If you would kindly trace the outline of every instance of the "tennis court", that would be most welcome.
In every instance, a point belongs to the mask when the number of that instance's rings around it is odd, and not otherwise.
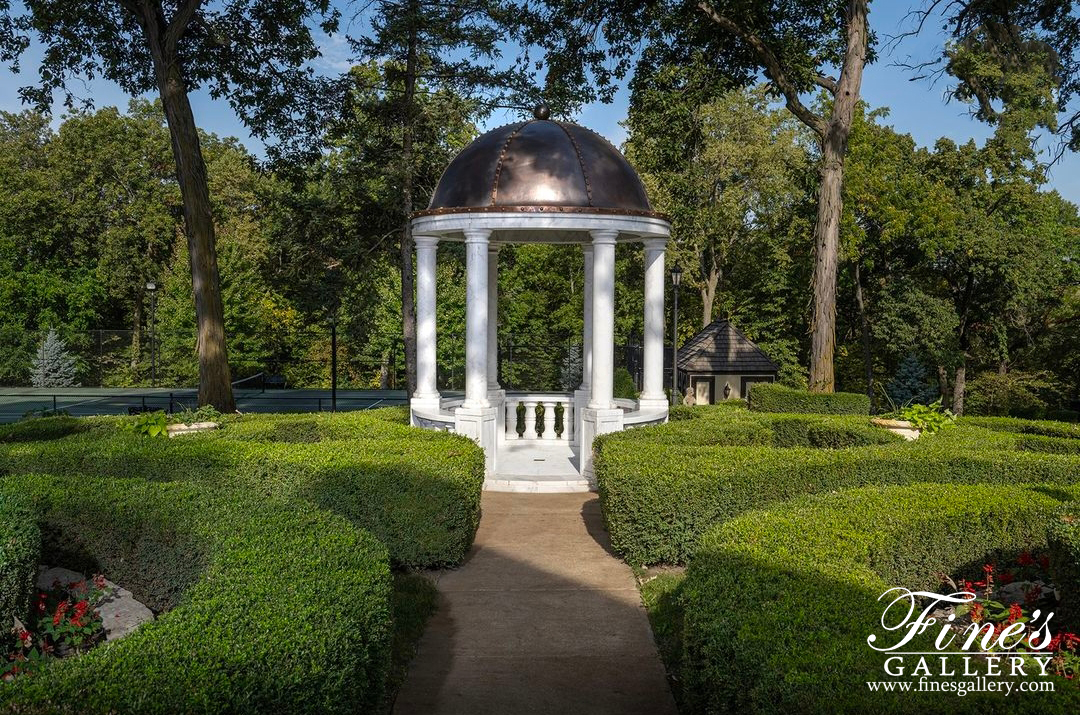
[[[124,415],[142,411],[164,410],[173,412],[198,406],[196,389],[148,388],[0,388],[0,422],[16,421],[32,411],[51,410],[65,410],[73,416]],[[330,389],[276,389],[266,388],[246,389],[238,386],[233,390],[239,412],[314,412],[335,410],[335,401]],[[358,410],[408,404],[405,390],[337,390],[336,411]]]

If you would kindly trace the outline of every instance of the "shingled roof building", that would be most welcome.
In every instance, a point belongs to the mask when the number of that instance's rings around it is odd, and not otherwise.
[[[681,347],[678,352],[678,369],[687,376],[686,382],[692,389],[697,404],[712,404],[724,399],[745,398],[754,382],[774,382],[779,368],[760,348],[726,320],[715,320]]]

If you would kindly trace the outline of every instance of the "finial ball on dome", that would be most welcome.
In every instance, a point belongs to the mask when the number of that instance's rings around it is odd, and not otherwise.
[[[539,103],[534,109],[533,115],[536,119],[541,120],[547,120],[550,116],[550,109],[545,103]]]

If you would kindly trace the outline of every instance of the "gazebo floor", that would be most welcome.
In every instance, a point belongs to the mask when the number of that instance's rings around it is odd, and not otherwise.
[[[591,491],[593,487],[588,480],[579,473],[579,449],[564,442],[536,440],[504,441],[498,445],[497,473],[484,481],[484,491],[543,493],[584,492]]]

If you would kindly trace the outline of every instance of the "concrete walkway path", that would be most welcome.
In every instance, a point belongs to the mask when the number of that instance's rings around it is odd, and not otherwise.
[[[521,713],[674,715],[675,707],[631,569],[610,552],[596,494],[522,494],[485,492],[482,503],[483,514],[474,546],[462,567],[438,575],[439,607],[428,626],[394,708],[395,715],[444,714],[479,715],[516,715]]]

